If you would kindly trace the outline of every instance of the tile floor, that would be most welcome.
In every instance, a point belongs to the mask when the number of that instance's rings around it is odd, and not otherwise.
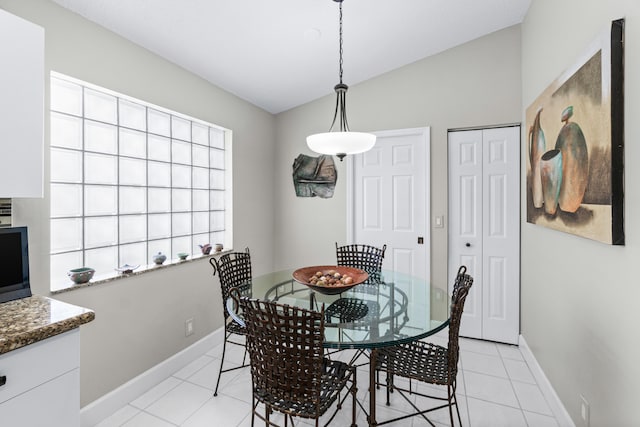
[[[213,398],[222,349],[221,345],[212,349],[205,355],[193,362],[128,404],[100,423],[96,427],[243,427],[250,426],[251,379],[248,368],[223,374],[218,396]],[[458,379],[458,398],[463,425],[473,427],[558,427],[558,423],[537,384],[518,347],[468,339],[460,339],[461,368]],[[385,406],[383,389],[377,395],[378,422],[408,411],[408,404],[395,394],[392,398],[391,406]],[[364,367],[358,370],[359,397],[368,408],[367,392],[368,370]],[[345,427],[350,424],[351,403],[346,403],[331,425]],[[419,416],[387,425],[404,427],[429,425]],[[438,427],[448,425],[448,413],[445,409],[434,412],[430,417]],[[239,363],[242,358],[242,348],[231,345],[227,352],[230,361]],[[430,338],[432,342],[446,345],[446,336],[438,335]],[[358,408],[358,426],[366,426],[365,414]],[[300,425],[310,425],[309,420],[300,420]],[[427,384],[419,387],[434,387]]]

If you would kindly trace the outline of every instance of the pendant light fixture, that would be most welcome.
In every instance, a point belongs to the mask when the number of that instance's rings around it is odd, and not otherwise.
[[[342,24],[343,20],[342,5],[343,0],[332,0],[339,3],[339,83],[334,87],[336,94],[336,105],[332,124],[328,132],[315,134],[311,135],[307,137],[307,145],[313,151],[322,154],[335,155],[342,161],[346,155],[361,153],[370,150],[375,144],[376,136],[372,134],[359,132],[353,132],[349,130],[346,112],[346,93],[349,87],[342,82],[343,72],[343,37]],[[336,121],[338,126],[335,131]]]

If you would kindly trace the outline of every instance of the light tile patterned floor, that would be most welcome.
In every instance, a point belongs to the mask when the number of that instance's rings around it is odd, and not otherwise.
[[[218,397],[213,396],[223,346],[217,346],[189,365],[177,372],[100,423],[97,427],[250,427],[251,380],[248,368],[223,374]],[[482,341],[461,338],[460,344],[461,368],[458,375],[458,398],[464,427],[558,427],[558,423],[537,384],[518,347]],[[393,395],[390,407],[385,405],[385,394],[383,390],[377,395],[377,417],[379,421],[402,414],[411,407],[398,396]],[[358,397],[368,407],[367,383],[368,379],[367,367],[358,370]],[[350,424],[351,405],[347,402],[331,425],[345,427]],[[433,413],[430,417],[438,427],[448,425],[448,413],[445,409]],[[387,425],[407,427],[427,426],[427,422],[418,417]],[[242,348],[231,345],[227,353],[230,362],[238,364],[242,359]],[[446,336],[442,335],[431,337],[433,342],[446,346]],[[365,414],[358,409],[358,426],[366,426]],[[296,425],[310,425],[309,421],[301,420]],[[420,384],[420,387],[434,387]]]

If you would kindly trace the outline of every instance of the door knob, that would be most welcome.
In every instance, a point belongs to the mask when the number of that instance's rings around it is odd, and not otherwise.
[[[465,245],[467,247],[471,247],[471,244],[467,242]]]

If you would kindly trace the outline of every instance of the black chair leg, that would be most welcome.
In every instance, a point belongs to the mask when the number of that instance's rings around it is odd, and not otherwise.
[[[390,393],[392,385],[392,378],[390,373],[388,371],[386,374],[386,405],[389,406],[390,406]]]
[[[216,387],[214,393],[214,397],[217,396],[220,382],[221,374],[222,374],[225,355],[228,336],[225,327],[225,337],[223,343],[223,350],[221,362],[219,372],[218,378],[216,383]]]
[[[453,397],[453,398],[456,409],[458,419],[459,423],[460,426],[462,427],[461,415],[460,414],[459,407],[456,396],[455,397],[455,393]]]
[[[457,400],[455,393],[455,387],[448,386],[448,398],[449,410],[451,426],[453,427],[455,426],[453,412],[453,406],[455,406],[458,420],[459,424],[458,425],[462,427],[461,417]]]
[[[352,368],[352,373],[353,383],[351,388],[352,400],[352,426],[350,427],[357,427],[356,420],[356,416],[357,394],[357,383],[356,372],[357,372],[356,367]]]
[[[255,423],[256,407],[257,404],[256,403],[255,396],[252,396],[252,403],[251,422],[251,427],[254,427]]]

